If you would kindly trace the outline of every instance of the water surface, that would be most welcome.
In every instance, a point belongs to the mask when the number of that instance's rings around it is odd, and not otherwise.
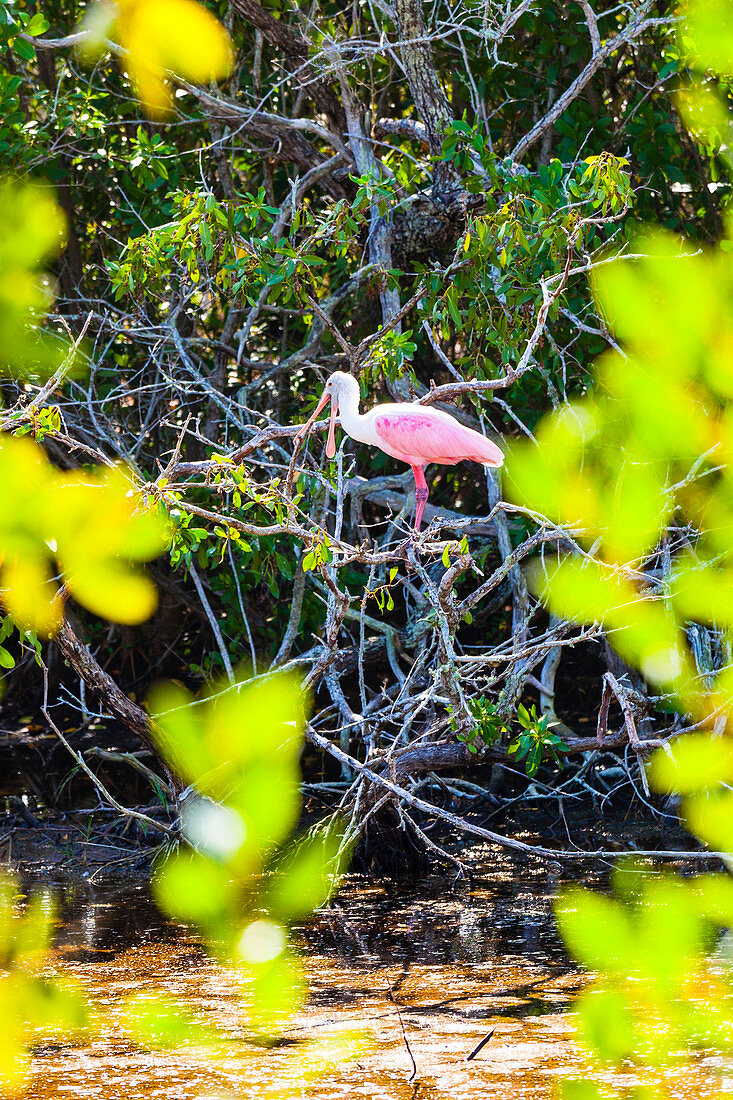
[[[35,1052],[32,1099],[45,1100],[73,1097],[77,1100],[186,1100],[312,1096],[319,1100],[353,1096],[397,1100],[551,1100],[563,1078],[588,1075],[585,1060],[573,1043],[570,1023],[564,1010],[584,980],[568,961],[552,924],[550,904],[556,887],[545,872],[507,871],[460,888],[446,880],[404,889],[351,879],[332,906],[298,933],[311,987],[310,1001],[288,1028],[284,1046],[209,1059],[194,1051],[143,1051],[129,1040],[116,1013],[124,998],[135,992],[163,992],[185,1000],[203,1021],[214,1021],[235,1036],[242,1035],[238,986],[230,972],[209,959],[191,933],[168,922],[157,913],[144,884],[97,887],[87,883],[59,886],[60,918],[56,956],[59,965],[79,978],[93,1002],[105,1012],[105,1029],[87,1045],[48,1044]],[[367,1038],[367,1047],[350,1060],[341,1055],[307,1091],[292,1075],[312,1039],[336,1040],[354,1028]],[[692,1099],[713,1094],[700,1082],[671,1082],[669,1096]],[[472,1061],[466,1058],[491,1028],[495,1035]]]

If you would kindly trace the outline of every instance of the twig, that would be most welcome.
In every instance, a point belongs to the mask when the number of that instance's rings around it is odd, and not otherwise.
[[[395,1007],[397,1014],[402,1034],[403,1041],[412,1065],[412,1071],[408,1079],[408,1084],[413,1081],[417,1073],[417,1065],[411,1049],[404,1024],[400,1007],[394,995],[392,987],[388,985],[387,989],[388,995]]]
[[[466,1058],[465,1060],[469,1061],[473,1060],[490,1040],[495,1033],[495,1029],[492,1028],[480,1041]]]

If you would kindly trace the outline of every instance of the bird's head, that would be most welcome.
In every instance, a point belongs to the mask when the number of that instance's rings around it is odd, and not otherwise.
[[[326,448],[326,454],[328,458],[333,458],[336,452],[335,433],[336,420],[340,405],[344,400],[347,393],[354,396],[358,404],[359,388],[357,380],[350,374],[341,371],[337,371],[332,373],[325,385],[320,399],[309,422],[313,421],[330,399],[331,403],[330,423]]]

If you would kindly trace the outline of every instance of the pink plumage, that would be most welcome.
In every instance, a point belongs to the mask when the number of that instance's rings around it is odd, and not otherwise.
[[[497,467],[503,460],[503,455],[497,446],[474,430],[462,425],[448,414],[429,409],[406,413],[386,411],[382,413],[380,408],[375,416],[374,422],[383,450],[392,456],[413,466],[434,463],[452,465],[463,460],[471,460]]]
[[[392,457],[409,464],[412,468],[416,485],[415,530],[419,530],[428,494],[423,468],[430,463],[453,465],[462,460],[471,460],[490,466],[501,466],[504,456],[499,447],[481,434],[463,425],[452,416],[444,411],[408,403],[387,403],[377,406],[364,415],[359,413],[359,385],[354,377],[344,372],[334,372],[328,380],[314,412],[297,437],[301,439],[329,399],[332,403],[326,453],[330,459],[336,454],[335,427],[337,415],[343,429],[355,440],[378,447]]]

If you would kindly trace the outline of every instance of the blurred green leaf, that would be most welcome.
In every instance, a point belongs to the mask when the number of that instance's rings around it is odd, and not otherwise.
[[[153,1050],[160,1049],[177,1050],[182,1047],[204,1048],[209,1047],[214,1054],[221,1046],[221,1034],[195,1017],[179,1003],[159,994],[141,993],[128,998],[124,1006],[124,1022],[126,1029],[138,1044]]]
[[[733,879],[728,875],[714,874],[696,875],[691,887],[693,895],[696,900],[699,910],[708,920],[717,925],[733,929]]]
[[[631,1011],[623,995],[615,989],[592,987],[580,994],[574,1005],[574,1011],[577,1017],[580,1036],[587,1047],[603,1062],[612,1064],[621,1062],[634,1052],[634,1037],[636,1025]]]
[[[0,372],[11,370],[46,374],[57,367],[67,354],[66,342],[52,342],[49,337],[40,338],[37,327],[51,303],[51,295],[37,271],[41,264],[55,255],[64,243],[65,219],[48,188],[6,180],[0,183]],[[29,47],[33,58],[33,47]]]
[[[555,913],[559,931],[574,957],[583,965],[595,970],[628,973],[637,966],[636,938],[634,924],[630,913],[622,903],[593,891],[580,888],[569,888],[560,893],[555,903]]]
[[[285,837],[297,820],[300,804],[298,758],[302,741],[304,707],[299,686],[291,676],[279,675],[270,679],[235,685],[218,691],[209,699],[194,702],[185,690],[175,686],[156,689],[149,702],[159,746],[177,772],[209,798],[226,803],[240,814],[246,825],[248,844],[258,847],[276,844]]]
[[[689,734],[676,739],[663,749],[657,750],[651,758],[648,774],[650,782],[657,790],[683,794],[687,794],[713,787],[720,783],[733,781],[733,744],[729,739],[713,738],[705,734]]]
[[[645,884],[642,904],[638,912],[636,939],[640,960],[645,972],[657,985],[665,987],[665,996],[678,997],[681,992],[680,985],[697,966],[705,948],[711,946],[710,930],[702,920],[694,898],[681,879],[674,875],[664,874],[658,877],[650,877]]]
[[[0,581],[5,605],[18,625],[45,635],[59,630],[62,614],[54,561],[60,566],[66,586],[79,601],[94,612],[115,621],[134,623],[147,618],[156,605],[155,589],[148,578],[136,571],[132,563],[157,556],[167,544],[167,526],[158,508],[145,508],[121,469],[63,473],[52,467],[39,446],[27,439],[1,435],[0,440],[0,482],[3,486],[3,509],[0,515]]]
[[[197,83],[208,83],[228,75],[233,61],[230,38],[221,23],[202,5],[192,0],[118,0],[109,17],[107,4],[95,4],[86,15],[84,25],[90,37],[83,45],[82,52],[90,61],[95,59],[107,36],[113,37],[126,51],[125,63],[146,111],[153,117],[165,117],[171,106],[171,91],[166,79],[170,72]]]
[[[681,689],[688,671],[688,659],[682,646],[679,630],[673,619],[659,602],[644,595],[618,571],[605,567],[594,561],[568,557],[548,570],[534,569],[531,575],[533,585],[549,608],[557,615],[583,623],[602,622],[609,628],[614,647],[622,656],[641,669],[647,678],[657,684],[675,685]]]
[[[691,555],[686,555],[676,562],[670,581],[670,595],[680,615],[685,619],[733,627],[733,568],[729,565],[694,559]]]
[[[236,909],[238,892],[231,880],[231,873],[223,866],[198,853],[180,853],[169,858],[153,879],[153,886],[156,899],[163,909],[176,919],[205,925],[214,923],[231,915]]]
[[[301,841],[297,844],[293,853],[288,853],[284,860],[277,865],[274,874],[274,881],[265,895],[266,907],[275,915],[286,921],[298,920],[307,916],[326,903],[337,887],[346,857],[338,855],[344,838],[340,829],[331,828],[326,832],[320,832]]]
[[[260,964],[243,963],[241,969],[248,982],[249,1022],[254,1033],[261,1038],[274,1038],[286,1020],[292,1016],[305,1002],[306,987],[301,965],[296,956],[287,950],[280,953],[274,958]]]
[[[686,6],[684,22],[679,33],[682,45],[691,60],[703,67],[712,69],[719,73],[733,75],[733,29],[730,18],[730,6],[727,0],[691,0]]]
[[[609,1090],[591,1081],[577,1079],[579,1080],[565,1080],[560,1083],[560,1094],[561,1100],[610,1100],[611,1094]]]
[[[687,827],[711,849],[733,854],[733,789],[718,793],[703,793],[686,798],[683,805],[684,815]]]

